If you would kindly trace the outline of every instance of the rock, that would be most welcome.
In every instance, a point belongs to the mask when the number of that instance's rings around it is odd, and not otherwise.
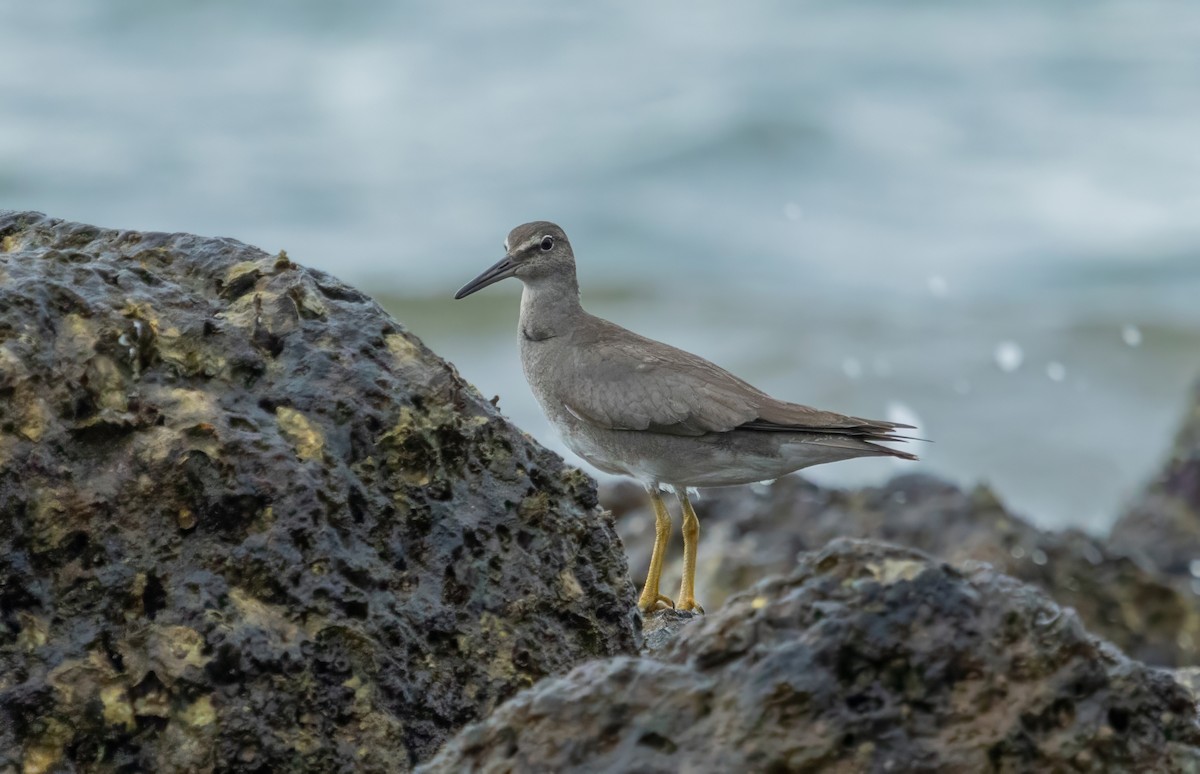
[[[1130,660],[1110,645],[1086,633],[1076,615],[1057,606],[1042,593],[977,562],[958,569],[909,549],[839,539],[818,553],[804,554],[789,577],[768,579],[681,631],[657,659],[620,657],[588,663],[561,677],[549,678],[506,703],[484,721],[466,727],[421,772],[614,771],[1195,771],[1200,765],[1200,732],[1191,695],[1168,674]]]
[[[612,523],[597,510],[593,483],[501,418],[478,393],[366,296],[329,276],[229,239],[105,230],[28,213],[0,213],[0,771],[404,771],[434,751],[447,736],[533,682],[597,657],[638,652],[635,595]]]
[[[645,617],[643,623],[643,638],[642,655],[657,656],[671,643],[676,635],[687,625],[702,615],[698,612],[666,609]]]
[[[1171,667],[1200,661],[1200,606],[1191,590],[1076,530],[1057,533],[1039,530],[1009,511],[986,486],[967,491],[927,475],[899,476],[883,486],[848,491],[821,487],[795,475],[784,478],[770,485],[706,490],[695,505],[702,525],[697,575],[697,597],[711,613],[731,594],[747,588],[763,576],[790,573],[798,554],[818,549],[837,537],[869,538],[913,547],[957,564],[970,560],[989,562],[1002,572],[1042,588],[1059,603],[1076,609],[1089,630],[1110,640],[1136,659]],[[635,578],[643,577],[653,539],[653,519],[647,509],[626,512],[618,517],[618,529],[627,547]],[[667,552],[674,563],[665,574],[678,576],[681,549],[676,541]]]
[[[1189,582],[1200,575],[1192,570],[1200,566],[1200,522],[1200,381],[1194,388],[1184,420],[1165,465],[1113,527],[1110,539],[1113,545],[1124,551],[1138,552],[1163,571]]]
[[[1194,701],[1200,701],[1200,667],[1186,667],[1174,670],[1173,669],[1172,674],[1175,680],[1188,689]]]

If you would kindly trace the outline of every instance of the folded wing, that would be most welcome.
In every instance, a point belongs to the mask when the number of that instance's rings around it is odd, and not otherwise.
[[[648,431],[687,436],[695,436],[736,430],[809,434],[816,436],[842,436],[865,442],[906,440],[894,432],[907,425],[848,416],[777,400],[705,359],[613,326],[614,331],[599,330],[595,340],[571,350],[576,361],[565,371],[572,374],[573,385],[564,407],[579,419],[607,429]],[[910,457],[905,453],[879,447],[880,452]]]

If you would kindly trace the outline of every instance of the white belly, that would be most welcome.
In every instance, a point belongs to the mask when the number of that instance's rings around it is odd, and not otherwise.
[[[715,437],[674,436],[658,434],[581,432],[573,423],[556,423],[567,448],[596,468],[606,473],[629,476],[648,486],[667,484],[679,487],[714,487],[738,485],[772,480],[810,465],[831,461],[830,449],[800,442],[783,444],[759,453],[744,448],[734,450]],[[642,443],[621,444],[631,435],[637,435]]]

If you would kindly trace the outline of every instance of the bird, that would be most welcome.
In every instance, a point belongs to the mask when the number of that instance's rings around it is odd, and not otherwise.
[[[504,243],[505,256],[455,293],[458,300],[513,276],[523,284],[518,328],[521,363],[527,382],[545,414],[570,450],[601,472],[634,478],[645,487],[655,516],[655,537],[647,575],[636,605],[644,615],[667,608],[704,613],[695,596],[695,574],[700,525],[688,493],[697,488],[731,486],[771,480],[812,465],[876,455],[916,461],[916,455],[880,444],[914,439],[898,433],[913,426],[888,421],[864,419],[776,399],[728,371],[692,353],[643,336],[583,310],[573,249],[562,227],[547,221],[534,221],[513,228]],[[684,557],[680,591],[674,600],[660,592],[661,573],[672,523],[661,491],[673,492],[680,503]]]

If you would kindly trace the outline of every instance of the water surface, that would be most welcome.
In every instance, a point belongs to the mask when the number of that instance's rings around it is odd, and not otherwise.
[[[1200,5],[1162,2],[979,3],[755,2],[713,8],[679,2],[575,8],[544,2],[427,4],[290,2],[175,4],[62,0],[0,6],[0,207],[31,208],[100,225],[235,236],[370,289],[534,436],[561,449],[523,384],[515,350],[516,288],[495,288],[461,303],[449,300],[455,288],[496,259],[508,228],[534,218],[564,224],[578,249],[585,302],[595,313],[714,359],[782,397],[868,416],[917,417],[929,439],[922,466],[968,484],[985,479],[1037,523],[1103,529],[1164,452],[1200,357]],[[862,483],[913,467],[861,460],[812,470],[823,481]]]

